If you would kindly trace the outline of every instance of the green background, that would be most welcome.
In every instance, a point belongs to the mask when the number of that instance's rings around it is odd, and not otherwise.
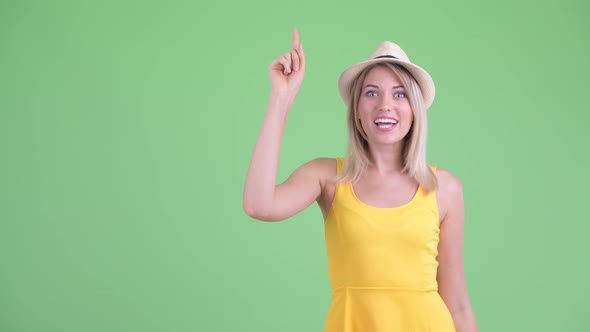
[[[391,40],[402,46],[414,61],[431,72],[437,86],[437,97],[429,113],[429,161],[456,174],[463,182],[466,205],[465,265],[469,291],[481,331],[587,331],[590,326],[588,236],[590,220],[588,205],[588,145],[590,50],[590,4],[586,1],[400,1],[354,2],[305,0],[292,2],[251,1],[0,1],[0,331],[322,331],[330,300],[321,212],[315,205],[287,222],[267,223],[252,220],[242,212],[242,188],[252,149],[265,112],[269,89],[267,65],[290,47],[292,26],[298,27],[308,56],[307,75],[286,127],[280,164],[280,181],[303,162],[319,156],[342,156],[346,144],[345,110],[337,92],[337,77],[348,65],[366,59],[380,41]]]

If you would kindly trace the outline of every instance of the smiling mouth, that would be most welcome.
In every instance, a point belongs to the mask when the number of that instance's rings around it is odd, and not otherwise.
[[[379,118],[374,121],[374,122],[376,126],[382,129],[389,129],[394,127],[398,122],[397,120],[389,118]]]

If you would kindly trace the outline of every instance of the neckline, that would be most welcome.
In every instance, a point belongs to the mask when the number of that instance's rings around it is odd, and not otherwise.
[[[356,194],[354,190],[353,184],[349,181],[348,186],[354,200],[364,207],[376,210],[399,210],[407,207],[413,204],[414,201],[416,201],[423,187],[419,184],[417,188],[411,199],[407,202],[401,205],[392,207],[378,207],[371,205],[368,204],[362,201]]]

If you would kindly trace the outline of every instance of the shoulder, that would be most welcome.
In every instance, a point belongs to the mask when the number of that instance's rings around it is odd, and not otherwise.
[[[448,170],[438,168],[435,173],[438,184],[438,191],[445,194],[456,194],[462,191],[462,184],[459,178]]]
[[[319,157],[321,158],[316,158],[309,161],[301,166],[310,169],[314,169],[320,171],[327,171],[331,169],[335,172],[336,170],[337,162],[337,158],[333,158]]]
[[[459,209],[463,207],[463,189],[462,184],[459,178],[448,170],[442,169],[436,169],[435,173],[438,184],[436,194],[440,212],[442,218],[444,218],[450,210]]]
[[[310,176],[317,177],[321,180],[323,180],[334,177],[337,172],[337,158],[323,158],[316,158],[309,161],[300,166],[294,173],[301,173],[306,174]]]

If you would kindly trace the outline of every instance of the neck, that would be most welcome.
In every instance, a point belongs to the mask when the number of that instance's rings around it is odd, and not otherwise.
[[[403,150],[404,145],[403,142],[399,142],[393,145],[369,145],[370,161],[367,170],[376,172],[379,174],[383,175],[395,173],[400,173],[404,167]]]

